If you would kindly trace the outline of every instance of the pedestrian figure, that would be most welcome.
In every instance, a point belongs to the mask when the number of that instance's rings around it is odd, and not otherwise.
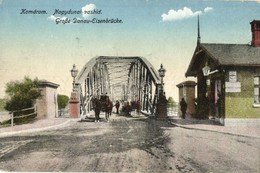
[[[127,101],[126,106],[126,110],[127,116],[131,116],[132,107],[131,106],[129,102],[130,101]]]
[[[119,114],[119,110],[120,104],[118,100],[117,100],[115,105],[116,109],[116,114]]]
[[[180,103],[181,110],[182,114],[182,118],[185,119],[187,107],[187,103],[185,101],[183,97]]]
[[[101,103],[99,99],[95,98],[93,100],[93,106],[95,114],[95,122],[99,122],[99,118],[100,119],[99,117],[101,108]]]
[[[131,106],[127,100],[124,104],[124,107],[123,105],[122,110],[126,116],[130,116],[131,114],[132,109]]]

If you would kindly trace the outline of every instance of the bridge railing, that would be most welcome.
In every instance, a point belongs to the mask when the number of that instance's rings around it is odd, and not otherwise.
[[[62,108],[64,109],[59,109],[58,112],[59,117],[69,117],[69,108]]]

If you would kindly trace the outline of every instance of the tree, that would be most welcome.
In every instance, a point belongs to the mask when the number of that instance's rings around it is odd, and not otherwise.
[[[21,81],[12,81],[6,84],[6,89],[5,91],[9,98],[8,99],[5,106],[5,109],[9,111],[14,111],[32,107],[34,106],[36,99],[40,96],[40,92],[38,88],[39,82],[37,78],[36,78],[33,80],[28,77],[23,77],[25,78]]]
[[[58,109],[62,109],[66,107],[68,103],[69,99],[69,97],[65,95],[60,95],[59,93],[58,98]]]
[[[168,107],[175,107],[176,105],[176,103],[172,97],[169,97],[168,100]]]
[[[4,98],[0,98],[0,111],[5,111],[5,107],[6,103],[7,100]]]

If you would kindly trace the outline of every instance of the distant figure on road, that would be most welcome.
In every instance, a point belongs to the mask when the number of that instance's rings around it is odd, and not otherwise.
[[[183,97],[180,103],[181,110],[182,114],[182,118],[185,119],[187,107],[187,103],[185,101]]]
[[[119,110],[120,104],[118,100],[117,100],[115,105],[116,109],[116,114],[119,114]]]
[[[125,105],[122,107],[122,113],[123,111],[126,116],[131,116],[132,107],[129,102],[130,101],[127,101],[123,104]]]

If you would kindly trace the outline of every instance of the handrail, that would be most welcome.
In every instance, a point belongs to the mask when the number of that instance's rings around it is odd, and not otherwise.
[[[9,113],[10,115],[11,122],[11,126],[13,126],[14,122],[14,119],[17,118],[21,118],[28,117],[36,113],[37,111],[36,110],[36,106],[34,106],[34,107],[22,109],[18,111],[13,111]],[[34,112],[32,113],[26,114],[28,115],[23,115],[14,117],[14,113],[16,112],[20,112],[30,110],[32,110],[33,108]]]
[[[12,113],[15,112],[19,112],[28,110],[33,109],[35,109],[36,106],[34,106],[34,107],[22,109],[21,110],[11,111]]]

